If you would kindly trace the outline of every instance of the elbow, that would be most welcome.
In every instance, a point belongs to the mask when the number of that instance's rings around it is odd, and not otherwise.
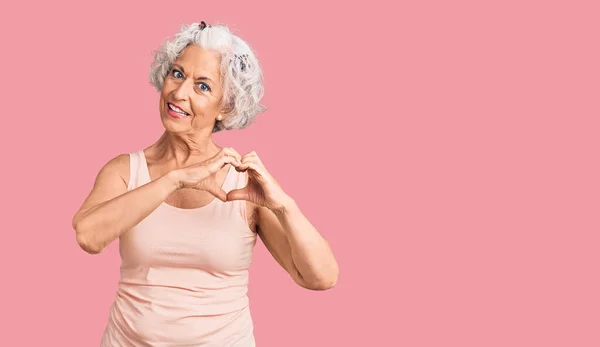
[[[317,282],[311,285],[309,289],[316,291],[323,291],[328,290],[332,288],[336,285],[337,281],[337,279],[338,278],[330,280]]]
[[[76,241],[80,248],[87,253],[92,254],[99,254],[103,252],[104,247],[96,242],[95,242],[88,236],[89,232],[85,231],[86,229],[81,227],[80,223],[73,225],[76,233]]]
[[[94,255],[95,254],[101,254],[104,248],[99,245],[95,244],[91,242],[84,236],[80,233],[77,233],[76,239],[79,246],[79,247],[87,253]]]
[[[336,286],[338,280],[339,274],[339,268],[337,262],[334,261],[323,274],[318,281],[314,285],[315,290],[319,290],[321,291],[330,289]]]
[[[333,288],[337,284],[338,278],[338,272],[336,271],[331,274],[324,276],[308,282],[304,281],[300,285],[305,288],[310,290],[319,291],[324,291]]]
[[[88,237],[87,237],[81,232],[76,232],[76,240],[80,248],[86,252],[86,253],[93,254],[98,254],[102,253],[103,249],[103,247],[97,244],[90,241]]]

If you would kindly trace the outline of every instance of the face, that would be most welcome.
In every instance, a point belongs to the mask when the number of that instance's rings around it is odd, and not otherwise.
[[[186,132],[203,129],[208,129],[212,130],[217,116],[221,113],[220,104],[223,92],[220,76],[220,56],[216,52],[205,50],[195,45],[191,45],[185,48],[183,52],[174,63],[165,78],[159,104],[161,119],[166,129],[173,132]]]

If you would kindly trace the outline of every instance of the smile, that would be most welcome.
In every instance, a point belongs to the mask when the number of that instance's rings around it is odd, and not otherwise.
[[[183,118],[188,116],[190,115],[179,108],[169,103],[168,104],[168,114],[176,118]]]

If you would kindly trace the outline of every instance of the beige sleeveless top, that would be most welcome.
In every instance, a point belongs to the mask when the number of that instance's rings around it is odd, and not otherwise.
[[[246,347],[255,346],[252,321],[247,294],[248,272],[257,235],[249,229],[246,220],[246,202],[242,200],[225,202],[215,198],[208,205],[193,209],[183,209],[172,206],[164,202],[146,218],[119,238],[119,247],[122,264],[120,270],[121,276],[115,298],[110,310],[109,320],[102,338],[101,346],[123,347],[128,346],[233,346]],[[130,178],[128,186],[129,191],[150,182],[149,172],[143,150],[130,154]],[[246,186],[247,174],[237,172],[231,165],[222,187],[225,192]]]

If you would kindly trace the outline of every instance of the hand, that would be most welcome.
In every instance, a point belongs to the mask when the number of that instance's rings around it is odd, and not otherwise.
[[[241,157],[233,148],[222,148],[215,156],[200,163],[189,166],[178,170],[179,188],[189,188],[207,191],[224,202],[227,201],[227,193],[221,187],[216,178],[216,173],[222,169],[227,163],[238,167],[242,166]]]
[[[226,197],[227,201],[238,200],[246,200],[274,211],[283,207],[291,199],[283,190],[276,180],[271,176],[262,163],[257,154],[254,151],[244,155],[241,159],[241,164],[237,169],[240,171],[244,171],[248,172],[248,182],[245,188],[238,189],[234,189],[229,192]]]

